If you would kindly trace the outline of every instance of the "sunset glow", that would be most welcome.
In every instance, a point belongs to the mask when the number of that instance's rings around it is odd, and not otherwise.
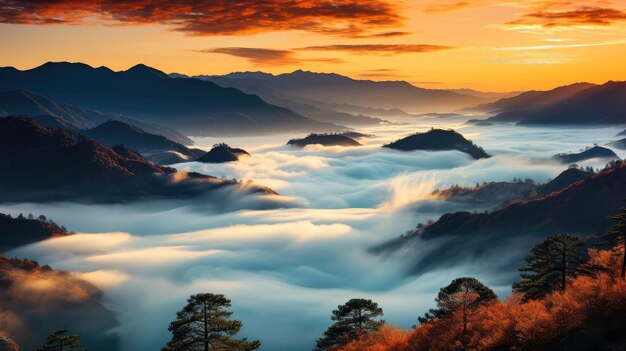
[[[157,6],[142,1],[87,1],[67,0],[55,2],[20,1],[0,1],[0,44],[3,49],[0,65],[28,69],[49,61],[80,61],[95,66],[105,65],[121,71],[141,62],[168,72],[190,74],[224,74],[232,71],[259,70],[275,73],[284,73],[299,69],[323,72],[334,72],[357,78],[377,80],[403,80],[428,88],[469,88],[498,91],[548,88],[580,81],[598,83],[626,78],[623,62],[626,52],[626,1],[549,1],[541,0],[507,1],[480,0],[468,2],[450,1],[307,1],[165,1]]]

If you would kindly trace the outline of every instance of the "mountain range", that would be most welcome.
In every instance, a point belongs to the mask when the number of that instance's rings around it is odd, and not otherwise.
[[[400,109],[411,112],[429,112],[462,108],[481,103],[496,100],[492,98],[482,97],[446,90],[426,89],[417,87],[405,81],[384,81],[358,80],[332,73],[317,73],[308,71],[298,70],[293,72],[277,75],[261,72],[236,72],[221,76],[194,76],[197,78],[210,81],[225,87],[233,87],[249,93],[257,94],[269,99],[284,99],[299,103],[307,103],[315,106],[319,102],[326,104],[349,104],[367,108],[382,109]]]
[[[514,202],[503,208],[487,213],[458,212],[445,214],[434,223],[373,248],[371,252],[382,255],[388,255],[401,250],[406,252],[421,246],[428,246],[430,241],[447,243],[421,256],[414,262],[412,273],[417,274],[423,273],[436,266],[452,265],[456,262],[481,256],[487,250],[507,250],[507,245],[534,242],[528,238],[539,240],[551,234],[565,232],[586,236],[593,236],[601,233],[611,225],[608,216],[617,212],[623,204],[623,197],[626,192],[626,163],[618,160],[599,173],[572,184],[561,190],[533,200],[523,200]],[[508,266],[502,270],[511,271]],[[518,257],[520,263],[523,257]]]
[[[24,90],[14,90],[10,91],[0,91],[0,116],[21,115],[25,115],[35,119],[43,124],[54,128],[58,128],[82,130],[91,128],[110,120],[118,120],[140,128],[153,134],[162,135],[177,142],[185,145],[189,145],[193,144],[192,140],[173,129],[150,123],[146,123],[134,118],[117,114],[102,113],[94,110],[90,110],[53,100],[39,94]]]
[[[591,125],[622,124],[626,123],[626,82],[617,82],[611,81],[601,85],[597,85],[586,83],[577,83],[572,85],[560,87],[549,91],[530,91],[514,97],[499,100],[493,103],[478,106],[473,109],[496,114],[487,121],[498,122],[513,122],[528,125],[560,125],[574,124]]]
[[[110,147],[75,132],[49,128],[30,118],[9,117],[0,119],[0,169],[6,170],[0,174],[0,201],[6,202],[74,200],[96,202],[127,202],[141,199],[198,197],[220,188],[237,184],[236,181],[223,180],[195,173],[181,173],[172,168],[159,166],[148,161],[135,151],[122,145]],[[276,194],[272,190],[254,185],[245,187],[249,193]]]
[[[270,104],[255,95],[246,94],[236,89],[222,87],[214,83],[197,79],[172,78],[164,73],[153,68],[140,64],[125,71],[116,72],[106,67],[95,68],[81,63],[49,62],[41,66],[23,71],[10,67],[0,68],[0,91],[15,90],[28,90],[61,102],[104,113],[128,115],[149,123],[154,123],[177,130],[189,136],[242,135],[273,133],[288,131],[333,131],[340,128],[332,124],[319,122],[298,114],[288,109]]]

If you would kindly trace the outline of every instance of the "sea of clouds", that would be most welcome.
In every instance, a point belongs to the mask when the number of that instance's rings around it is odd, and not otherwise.
[[[511,260],[522,252],[511,251],[510,256],[487,252],[482,257],[435,269],[419,276],[410,276],[407,256],[424,254],[445,243],[446,237],[392,257],[381,257],[368,253],[368,248],[394,238],[430,219],[435,220],[443,213],[458,210],[461,206],[435,200],[431,195],[433,190],[456,184],[471,186],[482,181],[506,181],[519,178],[545,182],[568,167],[549,160],[552,155],[612,141],[620,128],[543,128],[519,127],[509,124],[484,127],[466,125],[461,118],[423,118],[418,120],[404,119],[396,123],[358,130],[374,136],[360,140],[365,146],[352,148],[311,146],[299,149],[283,145],[294,135],[251,138],[197,139],[198,145],[206,149],[218,141],[247,149],[253,156],[228,164],[203,164],[194,162],[175,165],[180,170],[195,171],[220,177],[248,180],[271,187],[282,195],[270,206],[251,195],[233,195],[196,201],[163,201],[127,205],[35,204],[0,205],[0,212],[44,214],[79,234],[21,247],[10,252],[9,256],[31,258],[58,269],[70,270],[104,290],[105,304],[116,312],[121,323],[116,331],[122,337],[124,350],[159,350],[169,338],[167,326],[190,294],[205,292],[223,293],[233,300],[234,318],[244,321],[242,335],[263,341],[263,351],[309,351],[330,322],[330,310],[353,297],[372,298],[383,307],[387,322],[405,327],[415,324],[417,316],[431,307],[437,290],[459,276],[474,276],[488,284],[502,297],[510,292],[510,282],[516,274],[514,266],[509,272],[493,271],[490,262]],[[432,127],[455,128],[495,157],[476,161],[461,152],[403,152],[380,148],[383,144],[415,132],[423,132]],[[605,162],[593,160],[583,164],[601,168]]]

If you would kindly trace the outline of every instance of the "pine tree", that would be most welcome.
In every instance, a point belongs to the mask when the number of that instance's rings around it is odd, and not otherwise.
[[[585,242],[579,237],[563,233],[563,234],[552,235],[534,247],[531,252],[525,259],[527,263],[524,267],[519,269],[522,280],[513,284],[513,290],[524,294],[524,301],[540,298],[556,289],[565,290],[568,278],[572,278],[587,272],[582,270],[585,262],[582,249]]]
[[[231,306],[231,301],[221,294],[202,293],[191,296],[187,301],[187,305],[177,313],[177,319],[170,323],[168,330],[172,333],[172,338],[162,350],[167,351],[211,351],[215,350],[242,351],[248,351],[257,350],[261,345],[259,341],[249,341],[245,339],[236,339],[232,337],[240,331],[242,322],[228,319],[234,314],[226,309]]]
[[[624,249],[622,253],[622,257],[621,276],[623,280],[626,275],[626,249],[625,245],[626,241],[626,208],[621,207],[618,214],[608,217],[614,221],[613,226],[605,233],[604,237],[607,241],[605,243],[610,245],[610,246],[619,248],[620,247]]]
[[[67,335],[69,331],[66,329],[61,329],[53,332],[46,338],[46,343],[37,349],[37,351],[83,351],[87,350],[81,345],[80,338],[78,335]]]
[[[315,350],[319,351],[334,347],[343,346],[354,340],[360,335],[367,334],[377,331],[385,322],[384,320],[375,320],[379,317],[383,316],[383,310],[374,301],[367,299],[351,299],[343,305],[338,306],[337,309],[332,311],[331,319],[335,322],[326,330],[321,338],[317,340]]]
[[[441,288],[435,300],[437,305],[437,309],[431,309],[422,317],[418,317],[418,321],[423,324],[433,320],[447,316],[459,308],[464,306],[468,299],[459,299],[460,294],[467,295],[472,294],[476,295],[472,303],[475,306],[488,303],[497,300],[497,295],[491,289],[475,278],[469,277],[461,277],[453,280],[448,286]]]

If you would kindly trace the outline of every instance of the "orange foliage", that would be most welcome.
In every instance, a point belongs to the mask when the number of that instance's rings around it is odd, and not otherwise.
[[[385,325],[376,332],[365,334],[356,340],[338,349],[338,351],[409,351],[408,344],[408,338],[409,332],[405,330],[394,327],[390,325]]]
[[[595,330],[593,323],[599,324],[601,329],[606,329],[603,324],[610,320],[620,336],[620,326],[626,326],[626,282],[617,275],[620,265],[620,250],[604,251],[590,250],[589,264],[605,268],[606,272],[600,273],[593,277],[582,276],[572,280],[564,292],[556,291],[542,299],[523,303],[520,295],[515,295],[502,302],[496,302],[468,310],[465,297],[459,296],[460,305],[457,311],[449,316],[416,327],[413,331],[409,332],[386,326],[376,333],[365,335],[340,349],[340,351],[407,351],[486,350],[500,349],[521,350],[545,349],[562,342],[577,343],[577,337],[581,330]],[[604,335],[589,335],[593,342],[603,342]],[[626,346],[622,334],[621,346]],[[585,345],[578,348],[585,349]]]

